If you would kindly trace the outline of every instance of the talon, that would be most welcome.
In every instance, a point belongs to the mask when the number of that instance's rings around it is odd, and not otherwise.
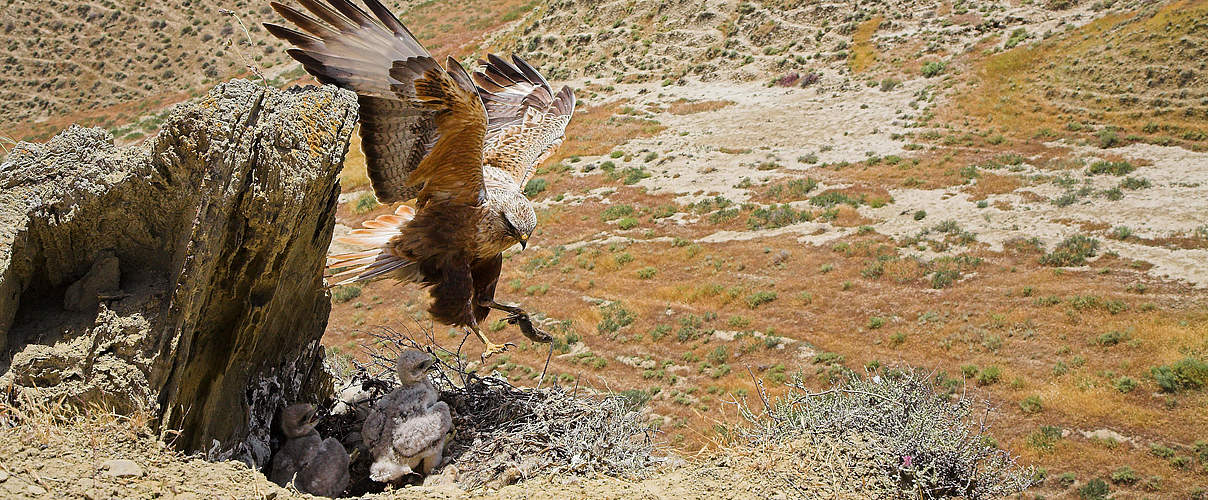
[[[501,345],[488,342],[486,342],[484,351],[481,356],[481,360],[485,363],[486,359],[495,354],[505,352],[510,347],[514,347],[514,344],[510,343],[505,343]]]

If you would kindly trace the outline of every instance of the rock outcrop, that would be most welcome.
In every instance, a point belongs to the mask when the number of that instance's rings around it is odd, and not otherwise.
[[[118,148],[105,130],[72,127],[45,144],[20,144],[0,165],[0,385],[36,397],[65,398],[76,403],[102,403],[121,411],[147,410],[157,416],[161,427],[181,431],[176,443],[188,451],[206,451],[216,458],[237,458],[260,467],[269,459],[269,431],[273,416],[284,403],[317,399],[320,391],[330,395],[330,381],[322,367],[323,352],[319,343],[331,306],[320,275],[330,241],[339,191],[337,177],[356,119],[356,96],[333,87],[275,90],[240,80],[222,84],[205,96],[177,107],[156,138],[136,147]]]

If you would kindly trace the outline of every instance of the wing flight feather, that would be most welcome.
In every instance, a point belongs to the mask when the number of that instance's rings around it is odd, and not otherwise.
[[[425,180],[447,180],[449,176],[433,173],[429,167],[423,176],[414,175],[442,137],[471,149],[477,140],[472,127],[463,126],[473,111],[469,96],[478,97],[473,85],[456,85],[458,80],[439,65],[406,27],[378,0],[363,0],[367,11],[347,0],[297,0],[304,11],[273,1],[270,5],[298,30],[266,22],[265,26],[271,34],[293,45],[287,52],[321,83],[335,85],[357,92],[360,106],[360,131],[368,174],[377,197],[384,203],[408,200],[418,196]],[[458,98],[434,100],[418,94],[416,86],[422,78],[437,83],[434,88]],[[442,191],[454,186],[447,184],[429,190],[429,196],[439,193],[443,197],[466,198]],[[472,196],[477,196],[479,191],[468,178],[461,186],[473,191]],[[456,88],[443,86],[446,80],[452,82]],[[442,165],[436,157],[428,165]],[[455,115],[458,119],[439,118],[443,115]],[[469,132],[470,136],[458,138],[457,134]],[[465,73],[459,66],[453,72]],[[463,168],[454,161],[452,168]]]
[[[480,61],[480,69],[473,75],[487,113],[487,128],[484,143],[486,163],[507,171],[523,187],[536,167],[561,144],[565,129],[574,111],[575,99],[572,89],[565,87],[555,94],[546,79],[525,60],[513,54],[511,63],[491,53],[486,60]]]

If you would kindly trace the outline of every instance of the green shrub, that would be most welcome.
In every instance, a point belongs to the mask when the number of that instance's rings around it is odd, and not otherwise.
[[[991,365],[982,370],[977,377],[977,384],[983,386],[991,385],[998,382],[1001,376],[1001,369],[995,365]]]
[[[904,332],[896,332],[896,333],[889,335],[889,343],[891,347],[897,347],[901,345],[905,342],[907,338],[907,334]]]
[[[614,334],[623,328],[633,323],[636,318],[634,314],[623,306],[620,302],[614,302],[601,308],[601,319],[597,326],[598,333],[603,334]]]
[[[524,189],[524,193],[527,197],[532,198],[538,194],[539,194],[547,189],[548,184],[545,179],[537,178],[528,181]]]
[[[1106,500],[1110,491],[1108,484],[1101,479],[1097,478],[1088,482],[1078,489],[1079,496],[1084,500]]]
[[[627,167],[621,171],[622,183],[626,185],[631,185],[637,183],[643,179],[651,177],[651,174],[643,168],[639,168]]]
[[[1016,46],[1029,38],[1029,34],[1025,28],[1016,28],[1010,35],[1004,45],[1004,49],[1010,49],[1016,47]]]
[[[879,317],[873,317],[869,318],[867,327],[870,329],[878,329],[882,327],[886,322],[885,318]]]
[[[1037,395],[1030,395],[1023,399],[1019,404],[1022,411],[1026,414],[1033,414],[1038,413],[1043,410],[1042,399]]]
[[[1163,365],[1151,368],[1151,374],[1163,392],[1174,393],[1184,390],[1191,390],[1203,388],[1208,382],[1208,363],[1192,357],[1187,357],[1170,365]]]
[[[624,217],[619,220],[617,224],[620,229],[625,230],[631,229],[640,224],[637,218],[631,217]]]
[[[1168,459],[1173,458],[1175,454],[1174,450],[1170,448],[1163,445],[1156,443],[1150,444],[1150,453],[1154,456],[1159,458]]]
[[[358,284],[350,284],[348,285],[340,286],[333,289],[331,294],[333,302],[341,303],[349,301],[360,296],[362,291],[362,285]]]
[[[1027,441],[1030,446],[1040,451],[1051,451],[1057,442],[1063,438],[1063,430],[1059,427],[1047,425],[1043,425],[1028,436]]]
[[[1123,466],[1112,472],[1111,477],[1112,483],[1130,485],[1140,481],[1140,476],[1133,469],[1127,466]]]
[[[1135,379],[1127,376],[1122,376],[1114,381],[1114,386],[1120,393],[1129,393],[1137,387],[1138,383]]]
[[[940,75],[946,70],[946,63],[934,61],[930,61],[923,64],[921,68],[921,73],[923,76],[928,78]]]
[[[760,291],[748,295],[746,300],[749,307],[754,309],[764,304],[769,303],[777,299],[777,293],[773,291]]]
[[[629,389],[616,394],[624,400],[626,406],[631,410],[639,410],[647,404],[651,398],[651,394],[645,390],[637,389]]]
[[[1111,332],[1104,333],[1095,338],[1094,343],[1099,346],[1104,347],[1109,347],[1114,346],[1126,340],[1130,337],[1128,333],[1117,331],[1109,331]]]
[[[1122,142],[1115,127],[1104,127],[1097,132],[1096,135],[1099,140],[1099,146],[1102,148],[1110,148],[1122,145]]]
[[[1087,257],[1092,257],[1096,254],[1099,244],[1099,240],[1083,235],[1075,235],[1065,239],[1055,247],[1053,251],[1041,257],[1040,264],[1058,267],[1085,265]]]
[[[371,193],[366,193],[358,198],[354,207],[354,212],[358,214],[363,214],[371,211],[380,206],[375,196]]]
[[[657,341],[670,332],[672,328],[670,325],[665,324],[661,324],[651,329],[649,333],[652,341]]]
[[[611,221],[623,217],[632,215],[635,211],[633,207],[629,205],[612,205],[604,210],[601,215],[604,221]]]
[[[1119,183],[1119,187],[1124,189],[1135,190],[1151,187],[1151,183],[1148,179],[1142,178],[1127,177]]]
[[[643,279],[650,279],[654,277],[657,273],[657,269],[651,266],[647,266],[638,270],[637,273],[638,278]]]
[[[1132,172],[1135,168],[1132,164],[1126,161],[1111,161],[1101,160],[1092,164],[1088,170],[1088,174],[1094,175],[1103,174],[1108,174],[1118,176],[1125,175]]]

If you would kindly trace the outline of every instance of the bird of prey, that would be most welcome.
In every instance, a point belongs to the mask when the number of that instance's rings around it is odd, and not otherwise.
[[[286,408],[281,413],[281,428],[287,439],[282,447],[273,458],[269,478],[278,485],[285,486],[292,482],[299,491],[318,496],[336,497],[343,493],[349,482],[349,455],[338,441],[330,437],[323,441],[314,427],[315,406],[299,402]]]
[[[298,0],[309,14],[273,1],[272,8],[302,31],[266,23],[267,31],[293,45],[287,52],[320,82],[350,89],[358,94],[362,144],[372,186],[379,201],[386,203],[415,199],[414,208],[403,206],[393,215],[379,217],[341,240],[370,250],[330,256],[328,268],[337,284],[386,278],[428,286],[432,301],[428,312],[438,322],[471,330],[486,346],[484,357],[508,348],[488,341],[479,326],[493,308],[510,313],[508,320],[534,341],[549,342],[549,336],[534,327],[523,309],[496,303],[494,295],[502,264],[502,252],[518,243],[523,249],[536,226],[535,211],[522,191],[537,165],[556,149],[574,110],[575,97],[569,86],[555,92],[546,79],[522,58],[513,55],[510,61],[491,54],[472,76],[451,56],[442,67],[380,0],[363,0],[368,12],[347,0]]]
[[[377,401],[363,424],[362,436],[374,459],[370,469],[370,479],[380,482],[390,482],[412,473],[427,475],[440,463],[452,426],[450,410],[446,403],[438,400],[438,393],[425,372],[435,363],[430,355],[418,350],[406,350],[401,353],[395,365],[400,386]]]

